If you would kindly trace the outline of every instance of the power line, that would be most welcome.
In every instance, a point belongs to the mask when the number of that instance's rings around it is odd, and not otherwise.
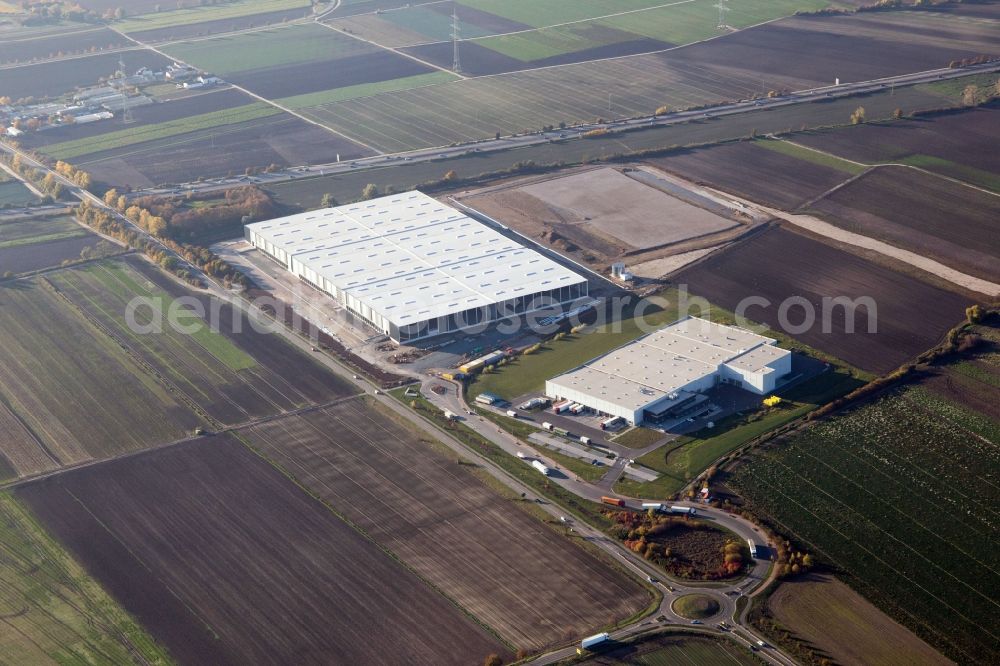
[[[726,29],[728,26],[724,15],[732,9],[728,5],[728,0],[719,0],[719,3],[715,6],[719,11],[719,15],[717,28],[722,29]]]
[[[461,73],[461,69],[459,53],[460,29],[457,14],[457,9],[453,9],[452,24],[453,56],[453,64],[452,68],[455,73]]]
[[[119,72],[121,79],[121,87],[123,115],[123,124],[132,124],[135,120],[132,114],[131,108],[129,105],[129,99],[127,89],[127,75],[125,65],[123,60],[123,56],[120,55],[118,64],[119,66]]]

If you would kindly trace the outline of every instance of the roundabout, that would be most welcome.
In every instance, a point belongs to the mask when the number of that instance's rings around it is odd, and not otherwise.
[[[686,619],[695,620],[704,620],[713,617],[719,613],[721,609],[720,603],[714,598],[708,595],[694,593],[696,594],[689,594],[678,597],[671,603],[671,610],[678,616]]]

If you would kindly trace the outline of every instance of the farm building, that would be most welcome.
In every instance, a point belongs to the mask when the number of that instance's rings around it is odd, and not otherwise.
[[[546,394],[560,400],[573,400],[601,413],[624,418],[631,424],[681,417],[705,400],[704,391],[720,383],[729,383],[759,394],[764,394],[774,389],[779,378],[791,371],[791,353],[776,346],[776,341],[740,328],[713,323],[699,318],[687,317],[546,382]]]
[[[284,265],[291,272],[335,297],[352,314],[398,342],[409,342],[576,300],[589,294],[587,280],[538,253],[523,246],[427,195],[416,191],[247,225],[244,234],[251,244]]]

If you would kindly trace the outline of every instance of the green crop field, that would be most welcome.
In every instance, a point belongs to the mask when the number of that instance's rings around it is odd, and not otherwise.
[[[569,53],[629,39],[650,38],[678,46],[726,34],[718,28],[718,3],[713,0],[689,0],[681,2],[642,3],[650,6],[628,8],[625,3],[619,8],[581,20],[565,19],[554,27],[547,27],[528,32],[501,35],[475,40],[477,44],[521,60],[528,61]],[[743,28],[792,14],[797,11],[818,9],[830,4],[824,0],[742,0],[731,5],[726,18],[727,24],[735,28]],[[617,32],[606,30],[613,27]]]
[[[24,218],[7,221],[0,221],[0,248],[7,248],[42,243],[50,241],[87,236],[89,232],[74,222],[69,216],[57,216],[34,218]]]
[[[867,166],[796,144],[790,141],[781,140],[777,141],[764,139],[756,141],[754,145],[811,163],[828,167],[847,174],[856,175],[864,172]]]
[[[184,8],[141,15],[116,23],[115,28],[123,32],[137,32],[173,26],[187,25],[211,21],[249,16],[260,13],[271,12],[309,6],[311,0],[232,0],[221,4]]]
[[[918,384],[894,390],[878,401],[812,427],[770,449],[758,453],[727,482],[746,500],[748,508],[843,572],[849,583],[902,623],[958,662],[994,663],[1000,660],[1000,641],[996,628],[1000,618],[1000,573],[995,569],[1000,467],[1000,422]],[[995,408],[1000,392],[982,383],[974,394]]]
[[[591,48],[624,41],[631,36],[627,33],[603,30],[596,23],[588,22],[536,30],[529,32],[519,32],[476,40],[475,44],[523,61],[533,61]]]
[[[0,594],[0,615],[3,619],[4,630],[0,632],[0,661],[10,664],[100,664],[141,662],[158,665],[172,663],[168,655],[83,569],[41,526],[15,498],[6,492],[0,494],[0,577],[3,581],[3,590]]]
[[[727,33],[718,30],[718,3],[713,0],[696,0],[688,3],[668,3],[664,7],[626,14],[599,20],[599,24],[678,45],[687,44]],[[742,0],[728,3],[729,10],[725,18],[726,24],[734,28],[743,28],[792,14],[798,11],[810,11],[822,8],[831,4],[826,0]]]
[[[374,52],[378,48],[359,40],[311,23],[269,29],[231,36],[225,36],[171,44],[165,48],[170,54],[191,64],[219,75],[266,69],[306,62],[331,60]]]
[[[40,149],[45,154],[55,159],[69,160],[93,153],[121,148],[137,144],[190,133],[201,130],[235,124],[281,114],[279,109],[262,102],[256,102],[242,106],[154,124],[144,125],[93,136],[51,144]]]
[[[7,177],[6,172],[0,171],[0,207],[9,206],[26,206],[36,204],[38,199],[21,181]]]
[[[535,0],[460,0],[462,4],[535,27],[543,27],[584,20],[617,13],[670,4],[670,0],[546,0],[542,3]]]

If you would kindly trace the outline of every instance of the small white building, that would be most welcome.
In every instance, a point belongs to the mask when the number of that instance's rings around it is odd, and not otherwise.
[[[703,392],[721,383],[729,383],[761,395],[773,391],[779,378],[791,372],[791,353],[776,346],[775,340],[740,328],[713,323],[699,318],[687,317],[546,382],[546,394],[558,400],[573,400],[603,414],[621,417],[634,424],[679,416],[706,399]]]

